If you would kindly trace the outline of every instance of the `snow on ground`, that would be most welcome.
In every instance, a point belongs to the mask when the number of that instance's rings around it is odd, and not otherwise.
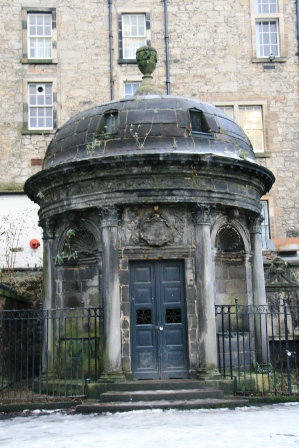
[[[0,421],[0,448],[80,448],[117,448],[207,448],[211,447],[244,448],[276,448],[299,447],[299,403],[292,404],[239,408],[233,410],[225,409],[181,411],[171,410],[137,411],[122,413],[99,415],[95,414],[89,415],[65,414],[59,411],[49,412],[45,415],[41,415],[40,411],[35,411],[33,416],[27,417],[17,417]]]

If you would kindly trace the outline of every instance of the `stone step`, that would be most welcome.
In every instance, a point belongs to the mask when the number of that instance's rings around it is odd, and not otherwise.
[[[115,402],[111,403],[87,402],[76,407],[76,413],[90,413],[123,412],[138,410],[165,409],[174,409],[187,410],[207,408],[209,409],[216,408],[234,408],[249,405],[249,401],[245,399],[232,398],[230,399],[215,399],[210,398],[210,399],[177,400],[170,401],[164,400],[129,402]]]
[[[186,380],[174,379],[172,380],[149,380],[129,381],[107,382],[96,381],[88,383],[87,388],[87,395],[88,399],[100,399],[101,394],[107,392],[143,391],[158,390],[200,390],[210,389],[217,390],[223,390],[225,395],[234,395],[234,381],[232,380],[221,379],[213,380],[200,380],[188,379]]]
[[[223,390],[199,389],[180,389],[178,390],[149,390],[127,391],[121,392],[119,391],[102,393],[99,400],[103,403],[114,402],[148,402],[159,401],[163,400],[170,401],[180,400],[207,399],[213,398],[214,399],[219,399],[223,398]]]

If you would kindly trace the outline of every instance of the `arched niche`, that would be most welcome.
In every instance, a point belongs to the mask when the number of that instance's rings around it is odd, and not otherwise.
[[[251,255],[250,238],[249,233],[240,220],[236,219],[230,219],[226,216],[223,216],[214,223],[211,234],[211,242],[214,255],[215,277],[216,295],[215,300],[217,305],[228,305],[233,303],[236,297],[242,305],[251,303],[252,297]]]
[[[98,229],[93,223],[86,220],[77,220],[66,224],[61,231],[58,239],[55,257],[56,275],[56,301],[58,307],[79,307],[83,299],[85,306],[101,306],[101,241]]]

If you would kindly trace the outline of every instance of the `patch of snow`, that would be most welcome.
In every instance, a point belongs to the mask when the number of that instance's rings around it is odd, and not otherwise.
[[[0,446],[7,448],[53,448],[80,448],[84,447],[127,448],[155,448],[159,446],[166,448],[177,448],[183,446],[190,448],[208,448],[213,447],[246,448],[259,447],[268,448],[299,447],[299,403],[230,409],[211,409],[184,411],[174,410],[165,411],[159,410],[148,410],[111,414],[96,414],[82,415],[78,414],[50,413],[43,415],[36,413],[30,417],[19,417],[0,421]]]

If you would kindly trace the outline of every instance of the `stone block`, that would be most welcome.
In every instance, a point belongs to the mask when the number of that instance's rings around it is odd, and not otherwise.
[[[121,289],[121,298],[122,302],[128,302],[130,301],[129,292],[129,287],[127,286],[122,286]]]
[[[129,266],[128,263],[128,259],[126,258],[122,258],[120,261],[120,269],[123,270],[127,270]]]
[[[120,270],[119,274],[120,280],[120,284],[123,285],[128,285],[129,283],[130,278],[129,273],[129,271],[127,270]]]

